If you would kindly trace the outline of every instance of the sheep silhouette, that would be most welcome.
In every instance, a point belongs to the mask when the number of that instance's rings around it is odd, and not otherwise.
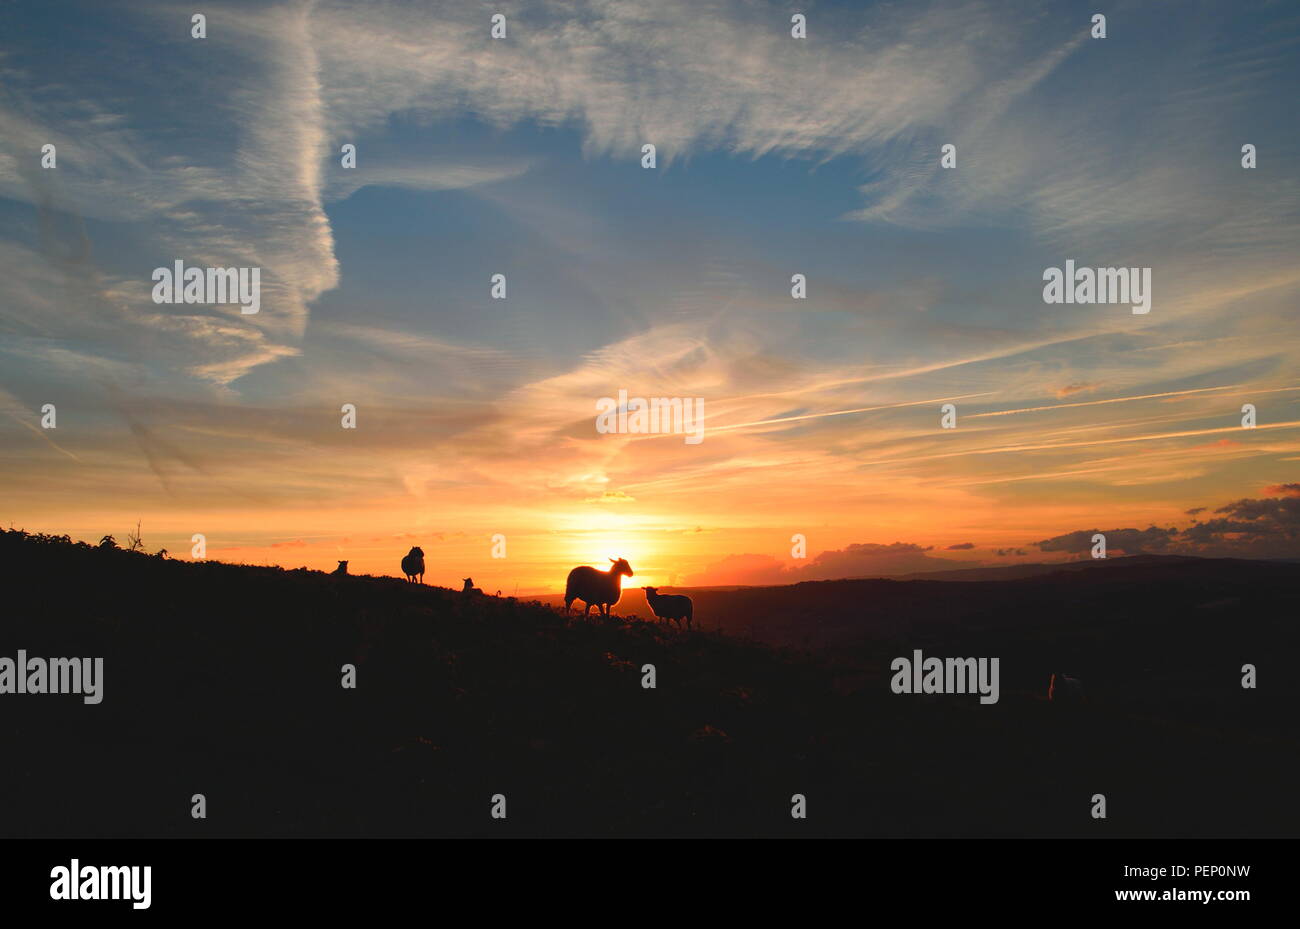
[[[332,573],[333,575],[340,576],[348,575],[348,566],[349,562],[346,560],[340,560],[337,562],[338,566]]]
[[[483,590],[473,586],[472,578],[464,578],[462,593],[466,595],[473,595],[471,594],[483,595]]]
[[[569,613],[573,600],[581,600],[585,603],[584,617],[588,616],[592,606],[596,606],[603,616],[609,617],[610,607],[618,602],[621,597],[621,576],[633,577],[633,572],[626,560],[610,558],[611,568],[606,572],[587,566],[579,566],[571,570],[567,578],[565,596],[565,614]]]
[[[412,547],[409,553],[401,560],[401,567],[407,581],[413,583],[423,583],[423,575],[425,571],[424,552],[420,547]]]
[[[1083,686],[1080,680],[1070,677],[1059,672],[1054,672],[1049,685],[1048,697],[1050,702],[1065,704],[1079,704],[1085,702],[1085,696]]]
[[[656,587],[643,587],[648,604],[655,616],[661,619],[673,621],[680,630],[681,622],[685,618],[687,630],[692,629],[693,617],[693,604],[689,597],[681,595],[659,595]]]

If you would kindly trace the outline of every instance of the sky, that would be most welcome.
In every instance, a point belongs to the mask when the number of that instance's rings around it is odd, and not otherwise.
[[[198,532],[211,559],[394,575],[411,545],[426,551],[426,582],[519,594],[559,591],[569,567],[627,557],[638,585],[763,583],[1089,557],[1093,532],[1107,533],[1110,551],[1300,558],[1300,180],[1295,100],[1300,89],[1300,9],[1292,3],[815,3],[571,1],[566,2],[0,3],[0,524],[92,540],[142,526],[145,547],[187,559]],[[155,303],[153,271],[180,260],[187,266],[261,268],[261,306]],[[1046,304],[1044,270],[1076,266],[1151,268],[1150,313],[1121,304]],[[704,437],[599,432],[597,403],[620,394],[703,401]],[[791,14],[806,15],[807,38],[792,37]],[[206,38],[191,36],[197,6],[206,17]],[[506,37],[490,37],[492,14],[505,16]],[[1106,38],[1091,37],[1095,12],[1106,15]],[[493,275],[506,276],[506,299],[492,298]],[[792,297],[792,275],[805,275],[806,298]],[[343,428],[343,404],[355,406],[356,428]]]

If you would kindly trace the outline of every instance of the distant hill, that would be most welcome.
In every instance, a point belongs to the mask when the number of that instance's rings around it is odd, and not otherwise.
[[[1136,555],[1101,559],[1086,558],[1074,561],[990,566],[929,572],[917,572],[893,576],[897,580],[915,579],[961,581],[1007,580],[1053,573],[1064,570],[1079,570],[1125,568],[1154,565],[1219,560],[1177,555]]]
[[[104,657],[104,701],[92,707],[71,696],[0,694],[0,836],[633,836],[1139,836],[1300,835],[1294,788],[1300,745],[1289,656],[1297,653],[1295,569],[1251,562],[1116,564],[999,582],[846,581],[696,593],[697,613],[713,631],[683,635],[644,621],[568,622],[551,607],[381,579],[170,560],[0,531],[11,601],[0,615],[0,655]],[[1000,656],[1001,700],[987,707],[969,695],[900,696],[889,692],[889,661],[917,647],[934,656]],[[1061,667],[1085,679],[1091,703],[1075,712],[1044,701],[1048,673]],[[1238,668],[1247,660],[1260,665],[1260,689],[1243,692]],[[1101,825],[1089,816],[1091,795],[1106,792],[1112,817]],[[816,655],[747,639],[793,643],[810,634]],[[788,815],[795,792],[809,798],[806,821]],[[194,793],[207,796],[208,819],[189,817]],[[491,797],[506,795],[508,819],[490,819]],[[357,689],[340,687],[342,665],[356,665]],[[646,664],[655,665],[657,688],[640,686]]]
[[[1217,559],[1178,555],[1136,555],[1096,559],[1040,563],[986,566],[897,574],[857,576],[830,580],[804,581],[788,584],[742,585],[721,585],[662,587],[665,591],[671,590],[681,593],[726,593],[748,590],[769,590],[795,587],[799,584],[886,580],[921,580],[967,582],[1012,580],[1065,571],[1145,567],[1162,564],[1213,563],[1236,563],[1240,559]],[[625,591],[625,596],[640,607],[645,603],[639,588],[632,586]],[[563,605],[562,594],[544,594],[537,597],[538,601],[551,605]],[[1290,561],[1275,561],[1266,563],[1296,567],[1300,565]]]

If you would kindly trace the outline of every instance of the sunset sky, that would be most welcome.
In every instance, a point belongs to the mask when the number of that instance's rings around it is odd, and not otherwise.
[[[143,524],[145,546],[189,558],[191,534],[204,533],[210,558],[393,575],[412,544],[426,551],[429,583],[526,593],[561,590],[569,567],[627,557],[640,584],[755,583],[1087,557],[1086,533],[1108,531],[1113,550],[1300,557],[1300,182],[1297,178],[1300,11],[1293,2],[1181,4],[622,2],[557,3],[6,3],[0,9],[0,524],[94,540]],[[174,263],[262,268],[261,313],[242,316],[237,305],[155,305],[151,272]],[[633,396],[704,398],[705,440],[597,433],[596,402],[623,389]],[[1043,270],[1071,260],[1082,266],[1152,268],[1152,308],[1043,303]],[[808,39],[790,37],[791,12],[808,15]],[[358,428],[340,428],[342,404],[356,404]],[[942,404],[956,404],[957,428],[939,428]],[[190,38],[195,11],[207,15],[207,39]],[[807,275],[808,299],[791,299],[794,273]],[[1106,39],[1088,35],[1096,11],[1108,16]],[[507,300],[489,297],[495,273],[507,275]],[[507,16],[507,38],[488,37],[495,12]],[[642,144],[657,145],[658,167],[641,168]],[[790,557],[793,534],[807,536],[807,560]],[[56,404],[57,429],[40,428],[44,403]],[[940,147],[956,145],[957,168],[940,168]],[[356,145],[357,168],[339,165],[343,144]],[[57,168],[40,167],[44,144],[57,146]],[[1257,146],[1258,168],[1242,169],[1245,143]],[[1244,403],[1257,407],[1257,428],[1241,428]],[[505,535],[507,558],[491,558],[493,534]]]

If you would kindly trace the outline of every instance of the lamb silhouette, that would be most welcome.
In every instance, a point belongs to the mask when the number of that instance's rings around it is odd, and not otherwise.
[[[464,578],[462,593],[466,595],[474,594],[483,595],[483,590],[473,586],[472,578]]]
[[[621,576],[633,577],[633,573],[627,561],[621,558],[617,560],[610,558],[611,568],[606,572],[587,566],[574,567],[568,575],[565,594],[565,612],[568,613],[574,600],[581,600],[585,603],[584,616],[588,616],[592,605],[596,606],[603,616],[609,617],[610,607],[618,602],[621,597]]]
[[[340,560],[337,562],[338,566],[332,573],[334,575],[341,576],[348,575],[348,566],[349,562],[345,560]]]
[[[413,583],[423,583],[423,575],[425,571],[424,552],[420,547],[412,547],[409,553],[401,560],[401,567],[407,581]]]
[[[688,631],[692,628],[693,618],[693,604],[689,597],[678,595],[659,595],[656,587],[642,587],[646,595],[647,602],[655,616],[661,619],[673,621],[680,630],[682,619],[685,619]]]

